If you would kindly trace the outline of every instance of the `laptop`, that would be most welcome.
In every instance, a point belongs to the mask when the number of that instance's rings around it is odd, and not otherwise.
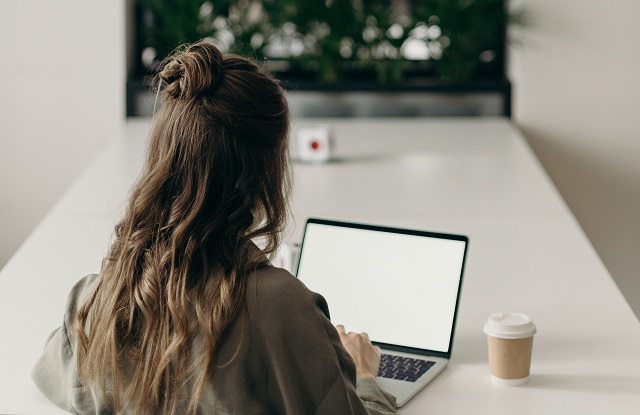
[[[396,397],[397,406],[402,406],[446,367],[451,355],[462,278],[468,243],[466,236],[311,218],[306,222],[296,275],[310,290],[320,293],[328,302],[332,323],[344,325],[347,332],[366,332],[373,343],[382,349],[381,365],[377,380],[382,388]]]

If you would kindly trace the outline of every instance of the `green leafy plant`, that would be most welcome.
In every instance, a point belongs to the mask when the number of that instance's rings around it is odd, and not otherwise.
[[[514,19],[505,10],[503,0],[426,0],[411,2],[383,0],[220,0],[212,1],[192,0],[138,0],[139,10],[143,13],[144,35],[146,47],[145,67],[153,69],[154,64],[181,43],[189,43],[204,38],[211,38],[224,50],[268,60],[275,72],[302,71],[315,74],[319,80],[326,82],[340,81],[350,73],[373,72],[378,82],[401,82],[408,64],[418,62],[441,79],[452,82],[466,82],[474,77],[479,66],[501,61],[505,39],[505,26]]]
[[[433,22],[442,28],[442,36],[440,40],[442,47],[442,56],[434,66],[436,73],[441,79],[453,82],[464,82],[472,79],[478,67],[482,62],[489,63],[497,59],[505,42],[507,24],[524,24],[524,10],[509,12],[505,9],[504,0],[430,0],[419,3],[414,14],[415,18]]]

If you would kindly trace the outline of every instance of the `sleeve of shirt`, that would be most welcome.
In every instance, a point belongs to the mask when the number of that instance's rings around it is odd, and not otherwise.
[[[327,395],[318,407],[314,415],[341,413],[344,409],[344,401],[348,402],[354,414],[384,415],[396,413],[396,401],[394,396],[382,390],[374,380],[356,376],[356,370],[353,360],[344,347],[335,328],[329,319],[328,307],[323,297],[317,295],[316,301],[325,329],[334,349],[340,365],[340,374]]]
[[[86,393],[79,380],[77,372],[76,358],[68,329],[72,325],[76,310],[92,286],[96,275],[91,275],[82,279],[74,286],[69,295],[62,325],[51,333],[47,340],[42,354],[31,373],[32,379],[42,394],[58,407],[72,413],[79,414],[95,412],[95,407],[91,395]]]
[[[260,337],[251,343],[260,345],[256,350],[254,367],[265,361],[266,384],[268,400],[274,405],[274,412],[292,414],[334,415],[379,415],[396,413],[395,398],[381,390],[376,381],[364,379],[357,380],[355,363],[343,346],[338,333],[330,320],[326,300],[320,295],[312,292],[293,276],[271,269],[260,284],[258,291],[260,293],[256,310],[255,330]]]

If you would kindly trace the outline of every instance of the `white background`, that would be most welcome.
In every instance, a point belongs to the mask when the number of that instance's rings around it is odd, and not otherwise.
[[[640,24],[640,2],[636,0],[587,1],[583,0],[518,0],[509,2],[513,5],[524,4],[531,12],[533,23],[528,29],[518,31],[516,39],[520,43],[511,48],[509,70],[513,88],[514,118],[635,312],[640,317],[640,179],[640,112],[637,105],[640,95]]]
[[[607,2],[576,0],[513,0],[510,4],[524,3],[532,11],[534,22],[520,37],[522,44],[511,49],[509,62],[513,93],[514,117],[637,315],[640,311],[640,224],[637,218],[640,211],[640,149],[640,119],[637,115],[637,101],[640,94],[640,49],[634,46],[640,36],[640,3],[636,0],[614,0]],[[4,80],[0,87],[0,269],[52,205],[122,121],[124,112],[125,8],[131,6],[131,1],[41,0],[0,0],[0,79]]]
[[[98,1],[94,0],[0,0],[0,128],[0,269],[70,185],[90,163],[105,143],[120,133],[125,117],[125,0]]]

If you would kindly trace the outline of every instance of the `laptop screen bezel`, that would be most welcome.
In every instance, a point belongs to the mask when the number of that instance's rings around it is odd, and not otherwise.
[[[308,218],[306,221],[302,241],[300,247],[296,269],[296,278],[297,278],[302,257],[307,230],[310,224],[316,224],[347,228],[358,229],[382,232],[435,238],[459,241],[464,242],[464,250],[455,303],[453,319],[449,341],[449,346],[446,352],[417,348],[373,341],[372,344],[379,346],[383,349],[388,350],[427,356],[443,357],[449,359],[451,355],[458,314],[459,305],[465,266],[469,242],[469,238],[465,235],[436,232],[405,228],[401,228],[377,225],[316,218]]]

